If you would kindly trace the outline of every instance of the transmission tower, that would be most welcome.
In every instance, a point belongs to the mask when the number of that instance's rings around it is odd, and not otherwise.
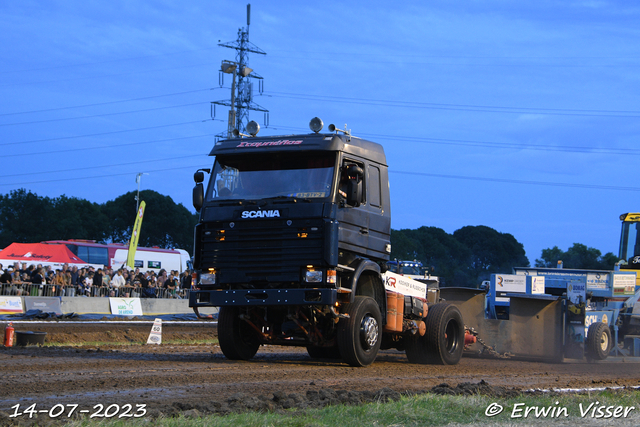
[[[259,93],[263,94],[263,78],[248,67],[248,53],[267,55],[264,51],[253,44],[249,40],[250,10],[250,4],[247,4],[247,27],[238,29],[238,37],[236,41],[224,43],[219,43],[219,46],[237,50],[235,61],[222,61],[219,79],[220,87],[224,85],[224,74],[233,74],[231,93],[231,100],[212,101],[212,118],[215,118],[215,105],[230,107],[226,137],[231,137],[233,130],[236,129],[243,134],[249,121],[249,110],[260,111],[265,114],[265,126],[268,126],[268,110],[253,102],[253,83],[251,79],[257,79]]]

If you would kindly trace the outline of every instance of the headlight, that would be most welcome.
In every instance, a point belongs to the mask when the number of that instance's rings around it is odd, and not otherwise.
[[[309,283],[321,283],[323,278],[323,273],[322,271],[310,270],[311,271],[306,271],[305,277],[305,281]]]
[[[200,275],[200,283],[205,285],[210,284],[215,284],[216,282],[216,273],[204,273]]]

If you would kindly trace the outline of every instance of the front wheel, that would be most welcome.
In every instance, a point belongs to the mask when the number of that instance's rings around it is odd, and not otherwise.
[[[343,360],[347,363],[352,366],[358,367],[370,365],[376,358],[381,342],[381,314],[377,303],[373,298],[364,296],[356,296],[353,303],[346,304],[345,311],[351,317],[342,320],[338,328],[337,337],[340,354]]]
[[[587,358],[593,360],[605,360],[607,357],[611,348],[611,332],[608,326],[602,322],[595,322],[589,326],[585,346]]]
[[[429,308],[426,320],[426,332],[424,336],[414,335],[405,338],[406,355],[410,363],[426,364],[455,365],[460,361],[464,347],[464,326],[461,313],[456,306],[448,303],[439,303]]]
[[[240,319],[240,311],[238,307],[221,307],[219,311],[218,324],[218,338],[221,350],[227,359],[234,360],[249,360],[255,356],[260,345],[256,337],[256,333],[244,320]]]

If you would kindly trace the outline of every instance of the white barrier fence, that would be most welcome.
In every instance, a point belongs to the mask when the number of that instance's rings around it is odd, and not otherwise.
[[[64,286],[49,284],[36,284],[26,282],[20,283],[0,284],[0,295],[5,296],[32,296],[55,297],[102,297],[145,298],[189,299],[189,290],[183,289],[172,289],[151,287],[147,288],[125,286],[118,288],[104,286],[100,287],[84,287]]]

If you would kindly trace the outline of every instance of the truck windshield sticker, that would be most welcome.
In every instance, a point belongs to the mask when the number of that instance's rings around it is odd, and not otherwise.
[[[303,192],[299,193],[293,193],[288,196],[294,197],[301,198],[322,198],[326,197],[327,194],[324,192]]]

